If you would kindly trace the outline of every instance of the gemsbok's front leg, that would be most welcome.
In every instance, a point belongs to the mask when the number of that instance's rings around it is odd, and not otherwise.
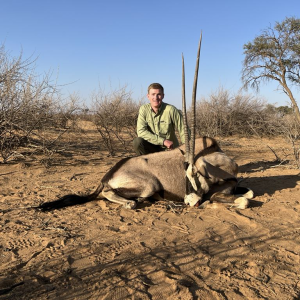
[[[221,206],[233,207],[239,209],[246,209],[249,205],[249,200],[253,198],[255,196],[254,195],[253,191],[247,188],[237,188],[237,193],[235,194],[228,194],[221,192],[217,192],[213,194],[210,198],[210,200],[204,202],[199,208],[217,208]]]
[[[219,203],[223,205],[240,209],[245,209],[247,208],[249,204],[249,200],[246,197],[237,195],[225,194],[220,192],[216,192],[218,193],[213,194],[210,200],[211,203]]]

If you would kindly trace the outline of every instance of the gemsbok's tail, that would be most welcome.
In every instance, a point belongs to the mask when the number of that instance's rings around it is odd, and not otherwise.
[[[44,211],[49,211],[59,209],[66,207],[71,206],[82,204],[95,200],[101,192],[103,188],[103,184],[101,183],[93,193],[88,195],[82,196],[74,194],[72,194],[66,195],[56,200],[48,202],[46,202],[36,207],[36,209],[38,209]]]

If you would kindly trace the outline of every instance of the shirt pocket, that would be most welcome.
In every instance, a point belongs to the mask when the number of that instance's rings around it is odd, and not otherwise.
[[[151,128],[152,131],[155,127],[154,124],[154,123],[152,118],[147,118],[146,121],[147,127]]]

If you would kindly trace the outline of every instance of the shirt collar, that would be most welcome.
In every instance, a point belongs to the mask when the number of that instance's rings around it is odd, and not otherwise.
[[[159,108],[157,113],[155,113],[155,112],[152,108],[150,104],[150,106],[152,113],[154,113],[156,115],[160,114],[160,113],[165,105],[165,104],[166,103],[162,102],[160,107]]]

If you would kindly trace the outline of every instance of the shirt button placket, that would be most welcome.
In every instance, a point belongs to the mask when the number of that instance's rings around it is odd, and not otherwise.
[[[157,135],[159,132],[158,127],[158,123],[156,119],[155,122],[155,130]]]

